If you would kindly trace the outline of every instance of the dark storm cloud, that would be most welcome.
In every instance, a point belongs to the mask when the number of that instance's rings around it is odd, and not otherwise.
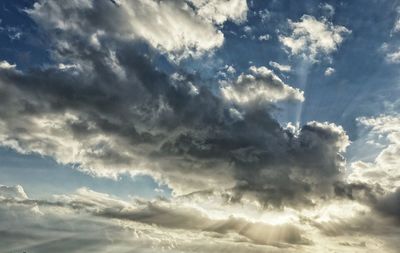
[[[68,110],[78,113],[80,119],[65,122],[75,140],[83,139],[100,134],[105,134],[124,139],[127,149],[132,145],[146,145],[148,156],[156,160],[162,161],[163,166],[162,171],[168,179],[168,171],[176,171],[183,176],[187,172],[195,177],[213,177],[213,172],[217,176],[221,165],[232,171],[234,179],[237,183],[235,189],[236,194],[253,193],[263,201],[280,205],[283,199],[296,203],[296,199],[301,198],[300,202],[306,201],[304,196],[320,184],[324,178],[335,179],[339,175],[342,159],[338,154],[346,140],[342,132],[335,130],[334,126],[312,123],[303,127],[297,137],[281,128],[279,124],[269,116],[268,110],[261,108],[248,110],[241,121],[232,121],[226,112],[223,101],[204,88],[199,88],[199,94],[193,98],[184,90],[171,85],[169,80],[163,75],[157,72],[159,79],[155,78],[153,74],[135,76],[136,82],[127,87],[116,80],[113,86],[121,85],[117,92],[112,86],[108,92],[106,84],[103,88],[99,80],[93,81],[81,80],[79,76],[70,76],[66,73],[51,69],[43,72],[37,71],[27,74],[13,72],[3,75],[2,93],[13,100],[19,96],[8,94],[14,89],[28,100],[21,99],[1,108],[13,108],[17,111],[2,110],[2,115],[12,118],[18,115],[24,119],[30,120],[43,114],[64,113]],[[92,153],[88,159],[101,160],[105,165],[130,164],[130,156],[124,156],[124,149],[107,149],[100,154]],[[36,126],[40,132],[40,126],[28,125],[22,126],[17,122],[19,128],[13,133],[16,140],[22,134],[28,134]],[[151,115],[161,106],[153,101],[160,97],[171,109],[164,115]],[[141,98],[135,99],[135,91],[140,91]],[[131,106],[135,106],[135,111],[126,111]],[[20,145],[28,145],[34,144],[20,141]],[[56,144],[51,143],[46,148],[51,149]],[[137,130],[136,124],[140,124],[141,132]],[[17,84],[9,90],[10,83]],[[152,76],[150,81],[146,80],[147,76]],[[5,122],[11,125],[13,120]],[[89,127],[94,123],[96,127]]]
[[[356,201],[360,203],[363,203],[369,206],[380,215],[389,218],[394,218],[400,220],[400,189],[398,188],[393,191],[386,190],[380,186],[379,182],[372,184],[362,183],[364,182],[355,183],[335,182],[334,185],[334,191],[336,196]]]
[[[127,18],[119,8],[104,1],[83,1],[60,5],[56,2],[42,1],[42,5],[35,5],[34,10],[28,11],[48,35],[53,47],[54,60],[70,64],[21,72],[14,68],[0,69],[0,87],[1,143],[22,152],[34,152],[55,157],[59,162],[78,164],[85,170],[102,175],[130,170],[149,174],[168,183],[178,194],[211,188],[231,190],[230,201],[238,201],[244,197],[255,198],[267,206],[291,205],[295,206],[312,205],[314,200],[333,195],[333,182],[340,180],[344,159],[338,154],[344,151],[348,143],[348,139],[342,128],[332,124],[312,122],[305,125],[296,133],[283,128],[271,115],[274,106],[270,104],[256,104],[243,107],[237,105],[235,110],[242,115],[241,119],[233,117],[230,111],[234,105],[204,85],[202,79],[182,73],[179,77],[167,74],[160,70],[151,55],[158,55],[151,42],[145,47],[146,38],[126,38],[120,34],[131,33]],[[50,18],[44,18],[43,14],[49,14]],[[177,66],[175,71],[182,72]]]
[[[173,145],[169,145],[167,150],[183,155],[189,155],[197,160],[214,159],[219,159],[223,158],[232,165],[234,178],[237,182],[233,188],[232,201],[239,200],[242,196],[247,194],[254,195],[265,204],[279,206],[288,204],[295,205],[312,204],[307,195],[313,195],[318,188],[320,194],[317,198],[330,194],[333,181],[340,180],[340,170],[344,159],[338,153],[346,144],[347,140],[341,129],[335,129],[334,125],[326,125],[313,122],[304,126],[296,136],[281,128],[278,123],[269,117],[265,110],[256,111],[248,112],[242,121],[229,125],[218,131],[210,132],[207,136],[200,139],[194,139],[188,136],[180,136]]]
[[[382,198],[378,200],[376,205],[376,209],[385,215],[392,216],[396,217],[400,222],[400,187],[393,192],[386,195]]]

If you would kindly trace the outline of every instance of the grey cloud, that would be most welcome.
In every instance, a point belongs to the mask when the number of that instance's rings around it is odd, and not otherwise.
[[[356,200],[368,203],[375,203],[377,199],[377,194],[383,194],[383,189],[378,185],[380,184],[375,185],[375,186],[360,182],[356,183],[336,182],[334,185],[334,189],[335,193],[337,196],[347,198],[352,200]]]
[[[396,218],[400,223],[400,190],[399,188],[394,191],[390,192],[387,191],[378,184],[372,185],[360,182],[358,183],[352,183],[336,182],[334,185],[334,189],[336,196],[350,199],[358,202],[359,203],[363,203],[371,207],[374,211],[383,216],[390,218]]]
[[[211,218],[195,208],[164,201],[129,203],[106,195],[84,190],[74,195],[57,196],[53,201],[29,199],[21,187],[0,186],[0,225],[11,229],[0,231],[0,245],[10,245],[10,252],[27,249],[31,252],[70,252],[127,251],[148,252],[159,252],[161,248],[168,252],[283,252],[313,251],[311,234],[338,238],[338,245],[352,232],[361,234],[361,242],[369,236],[391,242],[399,232],[393,225],[399,218],[399,190],[392,187],[397,177],[383,178],[390,183],[374,184],[367,180],[349,180],[344,175],[345,160],[342,156],[350,142],[344,130],[335,124],[312,122],[291,130],[282,127],[272,115],[278,107],[273,103],[282,100],[303,101],[303,92],[287,85],[268,69],[252,67],[249,74],[241,74],[229,84],[237,100],[210,89],[207,82],[180,69],[178,60],[172,66],[175,76],[161,71],[155,59],[162,53],[173,60],[211,52],[223,43],[223,35],[219,30],[225,21],[243,22],[246,17],[247,6],[244,1],[191,1],[191,5],[178,1],[84,1],[42,1],[27,12],[48,36],[55,66],[24,71],[5,61],[0,61],[0,145],[10,147],[22,153],[36,153],[54,158],[60,163],[77,165],[81,169],[98,176],[113,176],[126,171],[147,174],[171,186],[174,195],[187,194],[177,199],[184,199],[194,195],[206,198],[212,194],[219,194],[227,204],[236,205],[256,202],[261,207],[297,210],[310,208],[333,199],[341,201],[351,200],[355,204],[368,206],[372,212],[356,212],[356,218],[338,218],[323,222],[309,218],[300,220],[310,234],[295,222],[276,225],[235,217]],[[300,22],[291,22],[292,35],[279,37],[293,55],[309,53],[314,60],[336,51],[348,29],[304,15]],[[398,124],[392,124],[390,131],[392,145],[383,151],[375,163],[368,163],[366,167],[394,167],[399,134],[393,133]],[[164,21],[172,19],[180,25],[167,24],[160,26],[148,18],[157,15]],[[342,243],[344,247],[363,245]],[[246,93],[250,98],[245,102],[241,101]],[[320,34],[327,35],[327,41],[321,39]],[[239,9],[225,8],[233,4]],[[123,227],[114,225],[116,219]],[[364,247],[371,249],[368,241]]]
[[[131,78],[137,82],[119,82],[115,79],[113,86],[118,88],[109,87],[99,77],[94,80],[53,69],[22,74],[12,70],[2,73],[1,92],[6,99],[2,100],[2,143],[23,152],[34,152],[55,157],[61,163],[79,163],[82,168],[94,171],[99,174],[138,169],[137,165],[143,164],[142,171],[167,181],[178,193],[218,186],[233,187],[239,195],[243,191],[256,196],[266,203],[281,204],[284,199],[285,204],[295,203],[298,196],[303,202],[307,199],[306,195],[319,187],[317,178],[330,181],[339,176],[343,160],[338,153],[343,151],[347,138],[343,131],[333,125],[310,123],[302,128],[299,135],[294,135],[284,129],[270,116],[268,108],[246,108],[240,121],[231,119],[228,106],[219,98],[203,87],[199,87],[199,95],[191,96],[183,85],[172,85],[167,77],[142,63],[140,68],[127,63],[126,67],[139,74]],[[41,137],[46,133],[46,138]]]
[[[328,221],[313,221],[309,220],[310,224],[314,226],[325,236],[337,241],[339,245],[346,247],[353,252],[377,251],[384,252],[397,252],[400,245],[397,238],[399,237],[400,233],[398,226],[398,220],[394,219],[374,210],[370,211],[362,211],[360,210],[350,217],[344,218],[340,216]],[[351,241],[347,240],[352,237]]]
[[[333,124],[312,122],[305,125],[295,134],[283,128],[271,115],[275,108],[274,104],[234,105],[212,91],[198,77],[186,74],[175,65],[176,72],[181,73],[182,78],[173,78],[158,69],[151,55],[157,55],[155,49],[145,47],[142,40],[128,40],[117,34],[125,32],[121,22],[127,18],[118,8],[107,1],[79,1],[80,9],[75,1],[59,7],[57,2],[44,1],[28,12],[48,34],[54,48],[53,57],[57,62],[77,66],[72,68],[49,67],[22,72],[15,68],[0,68],[0,143],[23,153],[33,152],[53,157],[60,163],[78,165],[80,169],[99,176],[114,176],[120,172],[131,171],[147,174],[168,184],[177,195],[208,189],[231,191],[230,201],[238,201],[244,198],[254,198],[266,206],[297,206],[312,205],[314,200],[332,196],[334,182],[340,180],[344,159],[339,153],[343,152],[349,141],[343,129]],[[280,92],[284,92],[279,96],[301,99],[302,93],[285,84],[271,72],[261,68],[253,68],[252,73],[259,82],[267,82]],[[96,44],[88,35],[97,33]],[[58,10],[46,18],[44,14],[54,9]],[[239,113],[240,117],[233,115],[232,110]],[[110,16],[115,18],[111,23]]]
[[[348,145],[348,138],[344,133],[342,129],[333,125],[311,122],[303,127],[296,136],[287,133],[287,142],[283,144],[278,142],[274,147],[281,147],[281,150],[277,149],[270,153],[265,150],[245,153],[245,160],[240,156],[241,160],[237,161],[239,166],[244,166],[246,169],[237,170],[237,177],[238,183],[236,187],[240,193],[246,189],[254,193],[260,198],[268,201],[277,205],[286,205],[290,203],[293,205],[311,205],[313,196],[316,200],[331,195],[331,186],[335,180],[341,180],[341,171],[343,164],[343,159],[338,153]],[[306,196],[311,196],[311,199]]]
[[[352,172],[348,178],[348,184],[340,191],[349,197],[366,203],[383,215],[390,217],[399,218],[399,189],[398,185],[399,177],[397,170],[399,163],[400,145],[400,137],[399,133],[400,119],[397,115],[382,115],[372,118],[367,118],[363,117],[358,119],[359,124],[367,131],[370,141],[378,143],[382,141],[381,149],[378,151],[374,160],[369,162],[359,161],[352,163]]]
[[[398,219],[399,223],[400,221],[400,189],[399,187],[396,191],[389,193],[385,195],[379,199],[377,201],[375,208],[383,214],[388,216],[392,216]]]

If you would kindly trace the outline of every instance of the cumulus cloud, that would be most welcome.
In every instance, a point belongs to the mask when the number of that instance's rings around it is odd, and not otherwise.
[[[398,16],[395,21],[392,29],[392,33],[396,33],[400,31],[400,19]],[[397,15],[397,17],[399,13],[400,15],[400,9],[398,6],[396,9]]]
[[[360,126],[369,129],[372,139],[374,143],[382,143],[383,147],[372,162],[368,162],[360,160],[352,163],[353,172],[349,177],[354,181],[361,181],[366,183],[372,185],[376,182],[387,191],[394,191],[400,187],[399,181],[400,175],[397,169],[400,165],[400,118],[396,115],[382,115],[382,116],[371,118],[362,117],[358,119]]]
[[[0,185],[0,196],[4,198],[16,198],[14,199],[21,200],[28,199],[28,197],[25,192],[22,186],[21,185],[11,186]]]
[[[279,35],[279,40],[283,45],[284,47],[288,49],[290,54],[300,56],[313,62],[317,61],[322,57],[329,57],[331,53],[335,52],[343,41],[346,35],[352,32],[343,26],[335,25],[331,22],[325,19],[318,20],[314,17],[309,15],[303,15],[300,20],[301,21],[295,22],[289,19],[289,25],[291,33],[288,35]]]
[[[333,123],[312,121],[295,127],[289,123],[285,128],[273,116],[282,102],[304,102],[304,92],[288,85],[267,67],[252,67],[240,74],[240,66],[224,66],[219,88],[214,81],[204,80],[197,74],[189,73],[176,61],[164,71],[159,62],[160,53],[174,60],[210,53],[224,43],[222,28],[225,22],[243,23],[247,19],[248,4],[243,0],[218,1],[213,0],[163,1],[142,0],[132,1],[119,0],[109,1],[77,0],[64,3],[42,0],[26,11],[48,36],[49,50],[54,65],[25,71],[6,61],[0,61],[0,145],[24,154],[34,153],[53,158],[59,163],[73,166],[94,176],[118,177],[119,173],[146,174],[171,187],[173,193],[170,199],[139,200],[124,200],[83,188],[71,194],[54,196],[49,199],[30,199],[21,186],[0,186],[0,226],[8,229],[0,232],[0,247],[7,244],[8,252],[109,252],[319,252],[321,248],[340,252],[397,251],[399,230],[392,224],[399,221],[399,163],[400,123],[397,115],[358,119],[359,124],[368,130],[382,149],[372,161],[353,161],[346,172],[344,153],[351,142],[343,128]],[[327,20],[305,15],[297,22],[290,21],[290,34],[278,37],[292,55],[298,55],[314,62],[335,52],[350,31]],[[282,72],[291,71],[290,66],[270,61],[271,66]],[[258,13],[264,23],[270,17],[270,13],[266,10]]]
[[[230,20],[236,23],[241,23],[247,19],[247,14],[248,8],[246,0],[230,0],[226,1],[212,0],[190,0],[191,3],[198,8],[197,12],[200,16],[217,24],[223,24],[225,21]]]
[[[74,38],[68,51],[58,51],[64,59],[88,63],[79,65],[92,71],[56,67],[24,73],[13,69],[3,69],[0,76],[0,89],[1,99],[0,141],[2,145],[10,147],[22,153],[36,153],[54,158],[62,164],[76,164],[81,169],[95,175],[114,176],[121,172],[144,173],[168,184],[176,195],[204,189],[229,190],[229,202],[240,201],[247,198],[256,200],[266,206],[292,205],[297,206],[310,205],[318,195],[331,195],[334,181],[340,179],[344,160],[340,155],[346,145],[346,135],[341,128],[331,124],[313,122],[306,125],[296,135],[282,128],[278,122],[271,117],[271,107],[258,105],[288,99],[303,100],[302,92],[285,84],[270,70],[264,67],[250,67],[250,74],[241,74],[225,92],[224,97],[219,97],[203,86],[197,86],[190,76],[183,75],[172,78],[156,69],[150,60],[137,52],[135,44],[114,38],[101,50],[91,47],[91,42]],[[114,53],[110,57],[110,47],[116,45]],[[66,40],[69,34],[64,34]]]
[[[303,92],[286,84],[276,75],[269,69],[265,67],[258,67],[252,66],[249,70],[249,74],[242,73],[232,84],[224,82],[222,83],[223,87],[221,89],[223,96],[229,101],[240,104],[265,103],[269,103],[284,100],[292,100],[303,101],[304,99]]]
[[[396,64],[400,63],[400,51],[397,46],[396,46],[392,43],[386,43],[386,42],[382,44],[378,51],[384,55],[385,60],[387,63]]]
[[[9,62],[2,60],[4,61],[0,61],[0,69],[12,69],[16,67],[16,65],[14,64],[10,64]]]
[[[264,34],[266,35],[260,35],[258,38],[259,41],[268,41],[270,39],[270,35],[268,34]]]
[[[386,54],[386,58],[387,62],[392,63],[400,63],[400,51],[392,51],[394,52],[390,52]]]
[[[331,67],[329,67],[325,70],[324,75],[326,76],[330,76],[335,73],[335,69]]]
[[[397,20],[396,21],[394,25],[393,30],[395,32],[399,32],[400,30],[400,19],[399,19]]]
[[[372,161],[368,161],[358,160],[351,163],[351,171],[345,181],[335,186],[335,193],[339,196],[348,198],[363,203],[372,209],[373,213],[378,216],[382,216],[389,220],[394,219],[398,221],[400,218],[399,193],[400,189],[399,181],[400,177],[398,170],[400,159],[400,141],[399,137],[400,121],[398,115],[381,115],[381,116],[370,118],[362,117],[358,119],[359,124],[368,134],[369,138],[367,145],[374,145],[380,142],[380,150]]]
[[[125,171],[148,174],[168,184],[178,194],[207,189],[232,189],[232,199],[253,198],[267,205],[299,205],[310,203],[307,195],[313,196],[314,190],[324,185],[329,189],[329,184],[318,184],[317,177],[332,182],[340,175],[343,159],[338,155],[346,145],[346,135],[342,129],[334,125],[313,122],[303,127],[297,136],[285,130],[270,115],[270,107],[248,106],[234,110],[225,100],[213,94],[204,87],[198,87],[198,94],[194,96],[186,78],[170,78],[146,65],[146,60],[138,55],[140,66],[133,58],[125,59],[125,50],[135,48],[121,45],[116,57],[128,74],[127,79],[121,80],[110,71],[106,62],[93,61],[99,69],[94,76],[54,68],[27,73],[11,70],[3,70],[0,83],[1,103],[0,139],[2,144],[23,153],[33,152],[54,157],[59,163],[79,165],[80,169],[96,175],[112,176]],[[252,67],[250,75],[241,75],[235,85],[267,85],[272,85],[273,96],[301,96],[300,92],[284,84],[268,69]],[[330,194],[327,189],[320,194]]]
[[[230,203],[252,200],[263,206],[274,208],[286,206],[300,207],[313,205],[316,200],[333,195],[334,183],[343,177],[344,159],[341,155],[348,144],[347,135],[341,127],[328,123],[308,122],[295,133],[282,127],[272,115],[277,106],[275,102],[290,100],[304,101],[303,92],[286,84],[267,67],[250,67],[249,72],[240,74],[235,80],[226,80],[219,94],[198,77],[188,74],[174,64],[175,74],[164,73],[158,66],[154,57],[167,50],[172,34],[184,31],[177,27],[170,27],[156,26],[153,19],[145,24],[148,15],[169,19],[177,26],[185,25],[178,21],[200,24],[192,33],[204,26],[211,27],[215,32],[216,26],[195,11],[182,3],[173,1],[163,2],[139,1],[134,9],[128,1],[87,1],[71,1],[62,5],[53,1],[42,1],[27,11],[48,35],[52,46],[51,55],[56,63],[54,67],[43,68],[24,72],[13,68],[0,68],[0,144],[26,154],[33,153],[52,157],[59,163],[72,165],[95,176],[117,177],[119,173],[140,173],[149,175],[171,187],[174,195],[186,194],[196,191],[212,190],[226,193],[226,201]],[[135,39],[139,36],[151,45],[152,39],[161,45],[143,49],[143,41]],[[158,41],[151,32],[169,33]],[[141,25],[147,26],[149,34],[145,35],[139,32]],[[243,16],[225,13],[228,20]],[[197,35],[191,37],[200,40],[205,37]],[[215,1],[208,1],[207,3],[219,6]],[[178,39],[178,43],[186,43],[184,39]]]

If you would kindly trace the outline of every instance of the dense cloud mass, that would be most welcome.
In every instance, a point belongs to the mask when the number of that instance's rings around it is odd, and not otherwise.
[[[374,146],[379,144],[383,140],[389,142],[380,150],[373,162],[358,161],[351,164],[353,171],[349,178],[349,182],[360,182],[370,188],[362,191],[367,191],[370,196],[369,198],[371,203],[374,208],[388,216],[392,216],[400,219],[400,197],[399,193],[400,189],[400,176],[398,170],[400,163],[399,159],[400,155],[400,119],[398,115],[382,115],[375,118],[367,118],[363,117],[358,119],[360,125],[369,129],[371,137],[369,144]]]
[[[34,152],[51,157],[64,164],[78,164],[82,169],[98,175],[115,175],[119,172],[130,171],[148,174],[167,183],[177,194],[209,189],[230,190],[232,200],[240,200],[244,194],[268,206],[312,204],[314,197],[321,198],[332,193],[332,183],[340,178],[344,159],[338,154],[344,151],[349,141],[343,129],[332,124],[312,122],[293,133],[283,128],[270,114],[274,109],[273,102],[281,100],[304,100],[302,92],[286,84],[270,70],[265,67],[250,67],[250,74],[242,74],[231,84],[223,85],[220,97],[190,75],[168,75],[158,70],[148,55],[142,55],[137,49],[142,38],[155,47],[154,39],[143,36],[139,39],[124,37],[130,29],[137,29],[126,24],[116,26],[118,18],[126,19],[127,3],[122,2],[115,6],[106,1],[79,1],[60,6],[55,2],[42,1],[28,12],[45,30],[52,38],[56,60],[70,64],[22,72],[14,68],[3,68],[1,78],[2,109],[1,114],[1,143],[24,153]],[[144,1],[143,12],[148,10],[151,1]],[[107,11],[108,15],[92,15],[103,11]],[[95,45],[91,35],[98,33]],[[110,15],[115,17],[113,23],[108,22]],[[237,15],[227,14],[227,18],[233,18]]]
[[[400,187],[399,180],[400,177],[398,169],[400,165],[399,156],[400,158],[400,119],[398,115],[382,115],[375,118],[367,118],[363,117],[358,119],[360,126],[369,129],[371,137],[370,145],[379,146],[379,142],[385,141],[389,144],[384,145],[380,152],[376,157],[373,162],[367,162],[359,161],[352,163],[354,178],[354,180],[361,180],[366,183],[371,184],[378,180],[380,185],[387,190],[393,190]]]
[[[24,11],[48,40],[51,62],[40,67],[24,68],[0,58],[0,145],[22,154],[35,154],[75,168],[92,176],[117,179],[122,174],[145,174],[172,190],[171,197],[148,200],[135,198],[125,199],[83,188],[75,192],[44,199],[30,198],[22,186],[0,185],[0,226],[0,247],[7,246],[7,252],[23,251],[36,252],[267,252],[397,252],[400,229],[392,224],[400,223],[400,132],[399,115],[383,115],[375,117],[358,117],[357,124],[368,136],[361,145],[372,145],[378,152],[372,160],[354,159],[348,164],[344,155],[351,141],[343,127],[335,123],[314,121],[283,124],[276,115],[284,108],[300,108],[306,100],[306,91],[294,86],[297,79],[286,76],[303,70],[273,61],[257,64],[250,61],[245,69],[223,63],[223,77],[209,78],[210,74],[191,71],[190,64],[196,65],[202,59],[212,66],[212,56],[225,46],[226,33],[237,35],[229,30],[246,22],[248,18],[261,16],[263,24],[272,17],[268,10],[258,13],[248,11],[253,4],[244,0],[189,0],[185,1],[127,0],[83,0],[63,1],[41,0]],[[276,30],[275,40],[284,56],[298,56],[315,65],[336,51],[352,31],[327,19],[335,16],[335,9],[329,4],[320,4],[320,8],[327,17],[301,16],[299,21],[289,20],[289,31]],[[334,77],[340,68],[323,66],[321,77]],[[248,37],[254,28],[246,25]],[[275,72],[267,67],[268,62]]]

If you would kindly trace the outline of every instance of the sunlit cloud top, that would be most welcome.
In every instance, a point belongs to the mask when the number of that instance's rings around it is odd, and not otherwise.
[[[0,222],[1,228],[0,252],[280,252],[397,252],[400,246],[397,239],[400,234],[400,92],[398,64],[400,60],[400,4],[395,1],[326,1],[176,0],[75,0],[71,1],[27,0],[18,2],[6,0],[0,11]]]

